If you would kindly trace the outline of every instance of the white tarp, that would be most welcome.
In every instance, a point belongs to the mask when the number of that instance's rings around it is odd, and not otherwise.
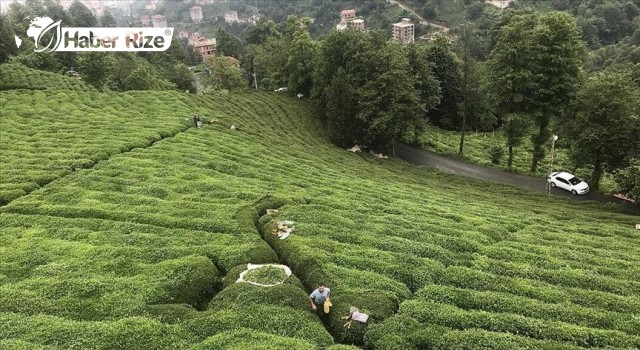
[[[282,283],[292,274],[291,270],[288,266],[279,264],[252,264],[247,264],[247,269],[240,273],[239,277],[236,283],[243,282],[248,283],[259,286],[268,287],[274,286]],[[283,280],[277,283],[273,284],[263,284],[244,280],[244,276],[251,270],[256,269],[263,267],[267,267],[268,266],[274,267],[281,268],[284,272],[287,277]]]

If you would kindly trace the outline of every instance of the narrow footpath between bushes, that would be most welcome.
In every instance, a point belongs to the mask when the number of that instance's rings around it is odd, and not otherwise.
[[[402,143],[398,142],[394,142],[395,155],[399,158],[415,164],[424,165],[437,168],[441,171],[458,175],[515,186],[542,193],[546,193],[546,180],[542,178],[518,174],[468,163],[463,161],[453,159]],[[631,214],[640,215],[640,207],[632,203],[626,202],[618,198],[595,191],[590,192],[585,195],[574,195],[567,191],[560,189],[552,189],[551,194],[564,197],[576,201],[596,201],[602,203],[612,203],[621,205],[627,213]]]
[[[81,170],[91,169],[103,162],[110,160],[112,157],[127,153],[136,150],[143,149],[147,149],[164,140],[176,137],[177,135],[185,132],[194,126],[184,125],[176,132],[167,136],[160,135],[160,139],[154,140],[150,140],[144,147],[128,147],[122,151],[112,154],[105,158],[95,160],[91,163],[80,167],[71,169],[71,171],[63,173],[59,176],[50,180],[18,197],[11,200],[6,203],[0,205],[0,208],[7,206],[14,201],[29,195],[33,192],[43,188],[54,182],[62,179]]]
[[[302,271],[317,269],[314,265],[315,261],[311,256],[308,261],[298,266],[290,263],[287,259],[283,258],[281,250],[283,248],[278,246],[280,242],[285,243],[288,239],[281,240],[272,235],[267,223],[261,223],[261,219],[266,216],[271,216],[267,213],[267,209],[273,209],[277,210],[288,204],[293,204],[288,201],[267,196],[255,203],[249,210],[253,210],[252,216],[253,220],[253,226],[260,238],[268,244],[270,248],[274,251],[278,259],[278,263],[288,266],[292,270],[292,275],[298,279],[303,285],[306,294],[315,289],[315,283],[306,278],[299,277],[299,275],[305,275]],[[333,333],[330,325],[324,322],[318,316],[318,319],[323,325],[326,331],[333,337],[336,344],[341,344],[337,335]],[[248,218],[243,215],[238,215],[239,220]],[[299,203],[303,205],[306,203]],[[333,309],[331,312],[335,312]]]

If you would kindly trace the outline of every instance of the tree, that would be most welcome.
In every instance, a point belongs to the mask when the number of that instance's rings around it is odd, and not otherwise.
[[[579,92],[577,99],[577,112],[569,124],[570,133],[566,136],[571,140],[574,161],[578,164],[592,166],[590,182],[591,188],[599,189],[600,180],[605,170],[612,171],[624,165],[625,161],[632,155],[633,145],[636,140],[640,124],[634,116],[637,111],[638,92],[634,87],[630,74],[615,72],[599,72],[589,78]]]
[[[358,104],[355,93],[355,89],[345,69],[340,66],[331,80],[326,92],[326,102],[325,115],[330,138],[334,143],[343,147],[351,146],[355,140],[363,140],[365,133],[365,127],[363,122],[356,118],[358,109]]]
[[[337,126],[338,130],[330,129],[332,140],[342,142],[341,146],[350,146],[352,142],[357,140],[361,145],[382,150],[414,127],[424,118],[425,109],[415,88],[415,77],[410,74],[408,57],[398,43],[388,41],[385,33],[376,31],[364,33],[353,30],[337,31],[330,34],[322,43],[316,61],[316,70],[314,77],[313,98],[318,104],[322,118],[330,125]]]
[[[170,81],[175,84],[178,89],[182,91],[187,90],[191,92],[196,92],[196,88],[194,84],[194,75],[185,64],[178,64],[172,72],[170,77]]]
[[[239,59],[243,52],[243,48],[242,41],[234,35],[230,34],[223,28],[219,27],[216,34],[216,38],[217,50],[220,55],[232,56],[233,57]]]
[[[101,89],[107,82],[110,75],[115,67],[116,62],[111,53],[101,52],[83,52],[78,54],[79,71],[85,81]]]
[[[531,171],[535,173],[539,161],[544,155],[544,145],[550,137],[549,127],[553,118],[561,119],[565,114],[578,86],[581,57],[584,48],[576,23],[569,14],[554,12],[541,16],[527,11],[512,14],[506,23],[502,23],[494,38],[495,45],[491,53],[490,64],[492,86],[500,115],[516,114],[521,118],[529,118],[537,125],[538,132],[532,136],[533,152]]]
[[[545,156],[543,145],[548,141],[550,136],[549,126],[553,118],[560,119],[565,116],[569,104],[578,88],[579,80],[579,75],[584,47],[575,19],[568,14],[561,12],[552,12],[542,16],[538,24],[533,31],[534,56],[531,61],[533,65],[532,70],[538,89],[532,91],[534,96],[533,115],[539,133],[532,136],[533,148],[533,154],[530,172],[536,172],[539,161]]]
[[[77,27],[93,27],[97,26],[98,22],[92,12],[83,4],[79,1],[75,0],[70,6],[68,10],[72,24]]]
[[[433,72],[434,65],[427,60],[426,49],[424,45],[412,43],[404,46],[405,53],[407,57],[409,66],[409,73],[414,79],[414,88],[418,94],[420,99],[420,103],[424,106],[425,112],[420,123],[416,124],[417,128],[414,133],[414,139],[416,139],[418,134],[427,118],[426,113],[437,106],[440,101],[440,85]]]
[[[14,32],[12,27],[8,20],[7,15],[0,15],[0,63],[6,62],[9,58],[9,57],[18,53],[18,50],[14,40]]]
[[[208,75],[204,82],[207,87],[210,87],[213,91],[218,92],[222,90],[232,90],[245,88],[247,84],[242,69],[238,67],[236,62],[226,57],[209,57],[205,63],[208,71]]]
[[[100,19],[100,25],[103,27],[117,27],[117,23],[115,18],[113,16],[108,9],[104,9],[103,15]]]
[[[310,22],[310,18],[303,18],[299,20],[293,16],[289,16],[287,24],[289,28],[287,37],[290,41],[288,49],[288,56],[285,68],[289,92],[303,93],[306,97],[310,94],[313,83],[313,78],[314,60],[317,50],[317,46],[309,34],[308,29]]]
[[[614,177],[617,183],[618,191],[626,194],[636,201],[637,204],[640,205],[640,159],[631,159],[629,166],[626,167],[616,172]]]
[[[427,47],[426,56],[427,60],[434,65],[434,74],[439,83],[441,94],[440,103],[427,113],[429,120],[439,127],[450,130],[456,128],[461,122],[459,111],[459,104],[462,100],[460,63],[450,44],[446,38],[440,36],[431,44]]]

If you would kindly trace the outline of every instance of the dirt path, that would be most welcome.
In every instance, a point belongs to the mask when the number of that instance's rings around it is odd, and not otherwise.
[[[442,171],[458,175],[470,177],[519,187],[523,187],[536,192],[546,192],[546,180],[542,178],[524,175],[516,174],[505,171],[485,167],[449,158],[408,145],[397,142],[394,145],[396,157],[406,160],[415,164],[419,164],[437,168]],[[576,201],[583,201],[588,200],[597,201],[603,203],[611,203],[620,204],[629,213],[640,215],[640,207],[612,196],[593,191],[585,195],[576,196],[567,191],[559,189],[552,189],[551,194],[564,197]]]

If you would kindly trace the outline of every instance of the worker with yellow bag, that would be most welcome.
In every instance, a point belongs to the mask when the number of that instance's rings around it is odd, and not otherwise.
[[[311,309],[324,321],[329,313],[332,305],[329,299],[330,295],[330,289],[326,287],[321,283],[317,287],[309,296],[309,300],[311,305]]]

